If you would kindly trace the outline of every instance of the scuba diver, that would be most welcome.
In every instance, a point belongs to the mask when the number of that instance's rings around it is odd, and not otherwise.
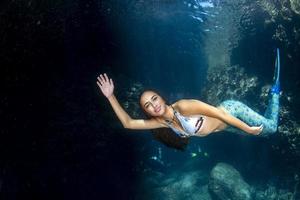
[[[124,128],[131,129],[147,129],[156,130],[156,134],[156,138],[168,146],[183,150],[187,143],[188,138],[192,136],[206,136],[212,133],[223,131],[233,132],[248,135],[253,135],[265,137],[277,132],[279,107],[280,85],[279,81],[280,65],[279,49],[277,49],[277,54],[275,62],[274,84],[271,89],[268,106],[264,115],[259,114],[241,102],[233,100],[226,100],[216,107],[195,99],[181,99],[173,103],[168,105],[165,99],[156,92],[152,90],[147,90],[142,93],[140,97],[140,106],[149,119],[132,119],[121,106],[113,93],[114,89],[114,84],[112,79],[108,77],[106,73],[100,74],[97,78],[97,84],[103,94],[108,100],[117,116],[121,122]],[[172,132],[157,131],[162,128],[168,128]]]

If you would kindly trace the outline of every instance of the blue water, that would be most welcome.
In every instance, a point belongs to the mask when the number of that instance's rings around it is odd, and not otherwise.
[[[299,42],[300,23],[297,7],[271,0],[260,1],[174,0],[126,0],[57,1],[3,2],[0,10],[1,38],[0,60],[5,72],[4,96],[1,100],[4,118],[0,141],[0,199],[194,199],[214,199],[207,189],[211,170],[220,162],[232,165],[252,188],[253,199],[271,199],[272,194],[279,198],[288,198],[283,196],[293,195],[296,200],[299,196],[300,150],[299,123]],[[270,138],[249,137],[223,132],[200,138],[194,136],[184,152],[170,148],[153,139],[151,131],[126,130],[121,125],[106,99],[102,95],[96,85],[96,76],[105,72],[114,79],[116,96],[127,112],[135,118],[144,117],[138,108],[138,95],[146,88],[152,88],[158,91],[171,103],[183,98],[195,98],[214,105],[230,96],[246,103],[262,114],[267,102],[264,93],[272,82],[277,46],[281,51],[281,77],[282,91],[279,131]],[[250,84],[241,86],[241,79]]]

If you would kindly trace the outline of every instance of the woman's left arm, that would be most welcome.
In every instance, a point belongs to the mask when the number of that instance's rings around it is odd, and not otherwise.
[[[263,128],[262,126],[256,127],[251,127],[242,121],[235,117],[227,113],[222,110],[201,101],[193,99],[183,99],[178,101],[178,105],[180,108],[181,112],[185,113],[189,113],[190,115],[197,114],[201,114],[210,117],[216,118],[230,125],[240,129],[250,134],[257,135],[261,132]]]

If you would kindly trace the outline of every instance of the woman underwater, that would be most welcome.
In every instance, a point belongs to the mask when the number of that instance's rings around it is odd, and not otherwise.
[[[275,63],[275,73],[274,78],[275,82],[270,91],[270,97],[268,106],[264,116],[260,115],[244,104],[238,101],[232,100],[226,100],[216,107],[210,105],[195,99],[182,99],[175,102],[173,104],[167,105],[165,100],[156,92],[151,90],[144,91],[140,97],[140,106],[151,119],[132,119],[121,106],[113,93],[114,89],[114,81],[105,74],[97,77],[97,84],[105,97],[108,99],[114,111],[124,127],[128,129],[147,129],[170,128],[175,132],[172,137],[176,137],[177,141],[182,139],[183,140],[192,136],[206,136],[212,133],[224,130],[231,132],[235,132],[245,134],[264,136],[268,136],[277,131],[279,106],[279,95],[280,91],[279,76],[280,66],[279,49],[277,49],[277,55]],[[166,141],[162,141],[168,146],[175,146],[173,145],[168,145]]]

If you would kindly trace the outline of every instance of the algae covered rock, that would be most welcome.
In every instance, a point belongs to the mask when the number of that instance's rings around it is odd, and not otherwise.
[[[246,75],[244,68],[237,65],[233,66],[224,66],[217,69],[214,69],[209,72],[207,76],[207,85],[203,88],[202,95],[203,99],[212,104],[217,105],[223,101],[228,99],[232,99],[239,100],[244,102],[248,99],[249,95],[254,94],[257,90],[258,81],[257,77]]]
[[[219,199],[224,200],[248,200],[252,199],[251,197],[251,193],[250,186],[245,182],[240,174],[236,169],[229,165],[224,163],[218,163],[212,170],[210,174],[209,186],[209,190],[219,198]]]
[[[156,183],[154,187],[152,184],[148,186],[146,191],[136,196],[138,200],[139,199],[149,199],[153,200],[170,199],[175,200],[190,199],[212,200],[208,190],[207,181],[208,178],[206,173],[200,170],[193,171],[185,172],[180,172],[172,173],[153,177],[149,176],[144,179],[156,179],[155,183]],[[149,190],[149,188],[153,188],[154,189]],[[153,180],[150,181],[153,183]]]
[[[300,15],[300,0],[290,0],[291,8],[293,11],[299,15]]]

